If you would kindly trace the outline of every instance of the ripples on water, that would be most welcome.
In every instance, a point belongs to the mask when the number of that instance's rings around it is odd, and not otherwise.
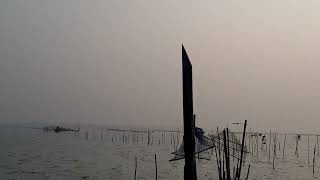
[[[183,179],[183,161],[169,162],[170,154],[173,150],[169,137],[165,144],[155,143],[149,147],[146,143],[131,144],[123,143],[121,139],[114,139],[113,143],[110,134],[104,134],[101,141],[100,131],[96,129],[96,134],[90,133],[88,141],[84,135],[78,136],[73,133],[46,133],[41,130],[25,128],[6,128],[2,127],[0,130],[0,180],[13,179],[39,180],[46,179],[108,179],[112,180],[121,179],[134,179],[134,159],[136,155],[138,159],[137,175],[138,179],[155,179],[155,175],[154,154],[157,154],[158,162],[158,179]],[[320,157],[316,156],[316,161],[315,176],[312,175],[312,163],[313,153],[312,148],[316,139],[310,138],[310,164],[307,163],[307,151],[306,140],[302,137],[300,144],[300,157],[297,159],[294,155],[294,147],[295,149],[294,137],[287,137],[286,158],[282,160],[282,154],[279,150],[280,157],[276,159],[276,170],[272,171],[272,163],[268,163],[268,152],[259,152],[259,158],[248,156],[247,162],[251,163],[250,179],[307,179],[318,178],[320,173]],[[197,169],[199,179],[217,179],[217,171],[215,159],[213,157],[210,161],[202,160],[197,160]]]

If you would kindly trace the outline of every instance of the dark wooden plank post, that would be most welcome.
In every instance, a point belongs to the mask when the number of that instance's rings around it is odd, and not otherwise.
[[[184,128],[184,138],[183,136],[184,144],[185,159],[184,174],[184,180],[196,180],[197,178],[196,172],[195,151],[195,123],[193,117],[193,98],[192,71],[192,65],[186,52],[183,45],[182,46],[182,64],[183,86],[183,106]]]

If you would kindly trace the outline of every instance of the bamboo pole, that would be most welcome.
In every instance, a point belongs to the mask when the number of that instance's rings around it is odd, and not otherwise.
[[[285,151],[286,137],[286,133],[284,137],[283,151],[283,160],[284,158]]]
[[[134,180],[136,180],[137,170],[137,157],[135,155],[135,169]]]
[[[257,157],[258,159],[259,146],[259,135],[257,133],[256,142],[257,145],[256,146],[257,148],[255,149],[257,149],[256,152]]]
[[[233,155],[233,163],[235,159],[235,143],[232,143]],[[236,142],[235,137],[233,132],[232,135],[233,142]]]
[[[249,146],[248,149],[251,150],[251,127],[248,134],[249,134],[248,140],[249,142]]]
[[[296,140],[296,153],[297,159],[299,157],[299,153],[298,149],[299,139],[297,135]]]
[[[228,144],[227,146],[228,141],[226,133],[226,130],[223,130],[223,136],[224,146],[225,160],[226,170],[227,180],[230,180],[230,163],[228,149]]]
[[[317,143],[318,149],[317,154],[319,157],[319,153],[320,151],[319,146],[318,135],[316,136],[317,138]]]
[[[274,152],[273,161],[273,171],[275,168],[275,163],[276,149],[276,139],[274,135],[274,144],[273,148]]]
[[[101,142],[102,140],[103,132],[103,128],[101,131]]]
[[[308,145],[307,143],[308,148],[307,146],[308,152],[308,166],[309,164],[309,134],[307,137]]]
[[[158,172],[157,167],[157,157],[155,153],[155,161],[156,175],[156,180],[158,179],[157,176],[157,170]]]
[[[272,134],[271,136],[271,131],[270,129],[269,142],[269,149],[268,162],[270,162],[270,158],[271,148],[271,138]]]
[[[224,158],[224,153],[222,153],[222,157],[223,155],[222,160],[222,166],[223,170],[222,168],[223,172],[223,180],[225,180],[225,167],[224,163],[225,165],[224,161],[225,157]]]
[[[315,172],[314,173],[315,161],[315,156],[316,148],[316,144],[314,147],[313,160],[313,176]]]
[[[216,161],[218,169],[219,180],[221,180],[221,173],[220,168],[218,155],[217,150],[217,146],[215,146],[215,149]]]
[[[217,137],[218,137],[217,141],[219,141],[217,144],[217,148],[218,147],[216,151],[216,152],[218,159],[217,157],[218,161],[217,159],[218,163],[217,161],[219,175],[219,179],[222,180],[222,176],[221,161],[221,156],[220,145],[220,139],[219,130],[217,126]],[[217,152],[218,149],[218,154]]]
[[[150,131],[148,129],[148,145],[150,145]]]
[[[240,160],[239,169],[237,174],[238,180],[240,180],[241,172],[243,157],[244,146],[245,136],[246,132],[247,120],[245,120],[243,134],[241,148]]]
[[[252,133],[251,136],[251,146],[252,158],[254,155],[254,150],[253,137],[252,139],[253,135]]]
[[[247,172],[246,180],[248,180],[250,168],[250,164],[249,164]]]

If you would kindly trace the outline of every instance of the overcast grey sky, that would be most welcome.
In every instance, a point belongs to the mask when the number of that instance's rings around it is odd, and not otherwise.
[[[194,67],[194,108],[198,116],[197,125],[208,128],[232,122],[247,119],[251,127],[258,127],[267,129],[288,130],[320,131],[320,57],[320,0],[270,0],[266,1],[248,0],[239,1],[235,0],[182,1],[166,0],[157,1],[147,0],[110,0],[98,1],[76,0],[56,0],[52,1],[36,0],[1,0],[0,5],[0,122],[81,122],[126,125],[143,125],[182,126],[181,43],[185,45]]]

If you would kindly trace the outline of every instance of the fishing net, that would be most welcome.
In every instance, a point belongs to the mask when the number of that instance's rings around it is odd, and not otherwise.
[[[224,147],[223,134],[224,133],[220,132],[219,135],[208,135],[208,137],[204,136],[204,131],[200,128],[195,127],[195,153],[197,158],[200,159],[205,159],[210,160],[212,155],[214,155],[213,150],[215,147],[223,151]],[[229,147],[229,150],[230,156],[239,159],[241,150],[241,143],[239,139],[236,135],[235,133],[229,132],[228,141],[227,147]],[[174,161],[178,160],[183,159],[185,155],[184,152],[184,141],[176,151],[172,153],[175,156],[169,161]],[[248,147],[244,146],[244,156],[247,152],[248,154],[247,148]]]
[[[204,133],[204,131],[200,128],[195,127],[195,153],[199,159],[210,159],[210,157],[212,153],[210,150],[211,149],[214,147],[214,140],[205,136]],[[182,142],[182,143],[178,149],[175,152],[171,153],[175,156],[169,161],[173,161],[183,159],[185,155],[184,152],[184,142]]]

